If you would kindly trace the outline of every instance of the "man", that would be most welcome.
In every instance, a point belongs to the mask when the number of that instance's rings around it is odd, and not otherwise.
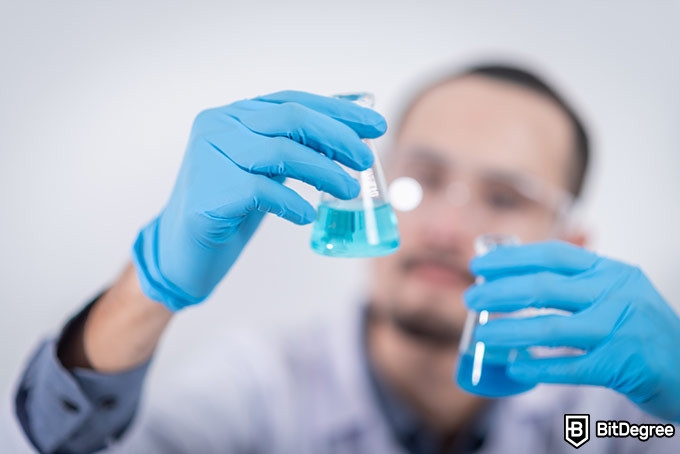
[[[69,323],[58,340],[43,343],[29,363],[14,398],[15,445],[33,446],[41,452],[90,452],[107,447],[118,452],[295,452],[435,453],[567,452],[574,448],[564,441],[564,415],[589,413],[594,421],[628,419],[631,423],[680,422],[680,320],[639,270],[581,249],[585,238],[565,221],[570,202],[580,194],[588,159],[588,142],[583,126],[565,102],[538,78],[523,70],[501,66],[482,66],[458,73],[423,90],[410,104],[396,130],[395,145],[385,166],[389,181],[410,178],[423,192],[417,208],[397,214],[403,244],[396,254],[374,260],[374,278],[368,305],[345,320],[303,331],[274,345],[263,339],[236,339],[209,352],[186,367],[186,377],[169,377],[168,393],[150,397],[149,410],[133,420],[149,359],[172,315],[204,300],[227,273],[267,211],[301,225],[313,221],[315,209],[282,182],[287,177],[302,180],[341,199],[355,197],[360,187],[334,161],[359,170],[369,167],[373,157],[360,139],[381,136],[387,127],[379,114],[344,101],[296,92],[282,92],[203,112],[196,118],[176,185],[162,213],[142,230],[133,248],[132,261],[117,282]],[[476,340],[491,348],[573,347],[581,353],[558,357],[518,356],[506,370],[512,380],[530,386],[541,382],[600,386],[596,387],[541,387],[508,399],[490,400],[462,391],[455,382],[457,347],[466,315],[464,303],[476,311],[509,312],[530,307],[548,307],[572,313],[492,320],[477,329]],[[589,437],[581,452],[670,452],[680,444],[677,438],[653,437],[649,440]],[[527,245],[501,248],[473,261],[473,239],[484,233],[514,234]],[[472,287],[476,275],[486,281]]]

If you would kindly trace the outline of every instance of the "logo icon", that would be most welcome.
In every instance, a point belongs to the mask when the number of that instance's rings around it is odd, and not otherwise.
[[[578,449],[589,440],[590,436],[589,430],[590,422],[590,414],[564,414],[564,440],[575,448]]]

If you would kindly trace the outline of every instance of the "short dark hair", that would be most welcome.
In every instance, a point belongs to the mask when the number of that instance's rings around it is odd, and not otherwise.
[[[557,91],[542,78],[530,70],[513,65],[496,63],[487,63],[470,66],[455,72],[422,89],[411,99],[402,115],[400,123],[404,120],[416,103],[424,94],[437,87],[466,76],[481,76],[516,84],[534,91],[548,98],[558,105],[567,115],[573,128],[574,134],[574,152],[573,165],[570,170],[569,181],[569,190],[577,198],[581,195],[583,188],[591,153],[588,134],[585,125],[574,110]]]

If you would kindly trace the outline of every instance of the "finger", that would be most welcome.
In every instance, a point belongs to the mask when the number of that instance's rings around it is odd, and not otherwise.
[[[244,217],[256,210],[262,212],[271,213],[299,225],[308,224],[315,219],[316,211],[306,200],[293,190],[274,180],[262,175],[254,175],[244,184],[251,185],[245,192],[249,196],[212,210],[208,214],[213,217],[228,219]]]
[[[490,312],[511,312],[529,307],[542,308],[546,307],[560,309],[572,312],[578,312],[588,307],[599,298],[601,286],[590,285],[590,276],[581,275],[569,276],[546,271],[535,273],[505,276],[470,287],[464,294],[464,300],[469,308],[477,311],[486,310]]]
[[[248,140],[242,141],[242,145],[231,150],[228,157],[235,164],[244,171],[269,177],[282,176],[297,179],[313,186],[322,191],[327,192],[341,199],[350,199],[355,197],[359,194],[360,188],[358,181],[353,178],[336,163],[330,159],[307,147],[285,137],[273,137],[257,136]],[[206,139],[217,149],[225,149],[234,141],[233,132],[227,131],[210,134]]]
[[[275,93],[255,98],[256,100],[279,104],[288,103],[298,103],[341,122],[351,128],[362,138],[375,138],[384,134],[387,127],[384,117],[371,109],[363,107],[346,100],[323,96],[297,91],[282,91]]]
[[[611,365],[604,361],[598,360],[597,355],[591,354],[579,356],[532,359],[519,359],[510,364],[507,370],[508,376],[520,382],[531,383],[571,384],[601,386],[610,386],[611,378],[615,372],[610,369]]]
[[[223,108],[225,114],[238,122],[252,132],[267,137],[286,137],[299,143],[308,146],[349,167],[358,170],[365,170],[373,164],[374,158],[371,150],[350,127],[328,116],[297,103],[273,104],[255,101],[242,101]]]
[[[535,346],[558,347],[571,347],[586,350],[593,349],[611,333],[611,324],[606,320],[602,321],[593,317],[585,317],[578,315],[556,315],[552,314],[525,318],[506,318],[490,320],[486,324],[477,326],[475,330],[475,339],[491,346],[500,346],[518,348],[523,348]]]
[[[560,241],[550,241],[516,246],[507,246],[498,248],[482,256],[476,257],[471,261],[470,267],[473,273],[491,279],[506,274],[519,274],[546,271],[569,275],[580,273],[593,267],[598,263],[599,257],[585,249]]]
[[[266,177],[261,177],[257,186],[253,200],[253,207],[259,211],[271,213],[299,225],[311,223],[316,218],[316,212],[312,205],[293,190]]]

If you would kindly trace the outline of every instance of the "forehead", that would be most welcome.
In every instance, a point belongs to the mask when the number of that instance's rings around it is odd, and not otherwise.
[[[466,76],[435,87],[424,94],[412,107],[405,119],[397,136],[398,160],[409,157],[410,150],[424,149],[440,154],[443,159],[456,165],[467,166],[489,170],[531,175],[547,182],[564,187],[568,185],[568,169],[573,146],[573,130],[566,113],[552,100],[527,88],[511,83],[480,76]]]

